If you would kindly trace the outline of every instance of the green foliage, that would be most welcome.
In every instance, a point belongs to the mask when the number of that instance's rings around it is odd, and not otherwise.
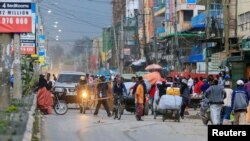
[[[2,134],[6,132],[6,128],[7,128],[9,122],[7,121],[9,120],[1,120],[0,118],[0,134]]]
[[[40,115],[38,111],[36,111],[35,118],[35,120],[33,124],[33,130],[32,134],[33,132],[32,137],[32,141],[39,141],[38,135],[40,131],[40,129],[39,131],[40,127],[39,122],[40,124],[39,119],[39,115]]]
[[[10,105],[6,110],[7,114],[8,113],[18,112],[16,111],[18,110],[16,106],[12,105]]]
[[[24,95],[28,95],[32,93],[32,89],[35,84],[35,83],[37,79],[37,77],[35,77],[33,72],[31,71],[30,70],[30,64],[29,64],[32,58],[28,57],[23,57],[22,60],[22,66],[21,64],[22,70],[22,80],[23,90],[22,94]]]

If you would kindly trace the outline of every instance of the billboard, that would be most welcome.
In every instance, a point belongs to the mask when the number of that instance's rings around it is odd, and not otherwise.
[[[24,33],[20,34],[20,40],[21,54],[25,55],[30,54],[35,54],[36,52],[35,47],[36,45],[35,34],[31,33]]]
[[[5,33],[20,32],[18,33],[27,32],[32,32],[32,4],[29,2],[25,2],[27,0],[24,0],[24,2],[12,1],[6,1],[0,0],[0,33]]]

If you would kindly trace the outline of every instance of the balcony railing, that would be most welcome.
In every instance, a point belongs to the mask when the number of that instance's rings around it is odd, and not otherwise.
[[[250,50],[250,38],[248,39],[249,38],[242,40],[242,49],[245,50]]]

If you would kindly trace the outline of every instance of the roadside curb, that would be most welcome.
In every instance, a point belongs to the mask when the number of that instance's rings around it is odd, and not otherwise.
[[[29,115],[27,123],[25,133],[24,131],[24,135],[22,141],[31,141],[32,139],[33,128],[33,124],[35,119],[34,116],[37,103],[37,96],[36,94],[32,94],[34,95],[33,103],[31,109],[28,113]]]

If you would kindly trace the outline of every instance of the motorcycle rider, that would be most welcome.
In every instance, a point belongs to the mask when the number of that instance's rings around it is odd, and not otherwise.
[[[76,87],[77,97],[77,103],[81,103],[81,93],[84,89],[87,93],[88,95],[89,93],[89,88],[87,84],[87,81],[85,76],[82,76],[81,75],[80,80]]]

